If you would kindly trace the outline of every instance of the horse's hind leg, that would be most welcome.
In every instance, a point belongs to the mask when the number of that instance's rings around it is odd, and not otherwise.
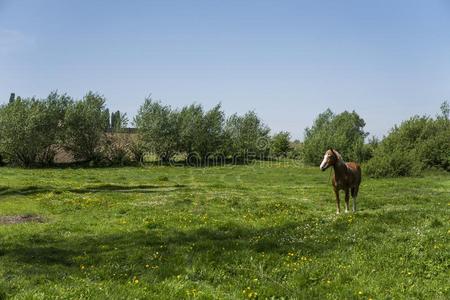
[[[345,212],[348,213],[349,209],[349,191],[350,193],[349,189],[346,189],[345,192]]]
[[[357,187],[353,188],[352,187],[351,192],[353,200],[353,212],[356,212],[356,203],[358,191],[359,188]]]

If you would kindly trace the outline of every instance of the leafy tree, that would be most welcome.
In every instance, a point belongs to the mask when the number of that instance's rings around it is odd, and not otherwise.
[[[401,123],[400,126],[395,126],[385,138],[379,143],[378,147],[374,150],[373,157],[368,163],[366,167],[368,174],[374,177],[382,177],[411,176],[420,174],[423,169],[428,168],[438,168],[450,171],[450,123],[447,118],[445,112],[445,106],[443,104],[442,115],[435,119],[425,116],[415,116]]]
[[[303,158],[306,163],[319,164],[323,156],[323,154],[328,148],[332,147],[338,150],[346,160],[363,161],[366,156],[364,152],[364,139],[369,134],[364,131],[365,121],[355,112],[349,112],[345,111],[340,114],[336,115],[328,109],[319,115],[314,122],[312,128],[305,128],[305,137],[303,145]]]
[[[67,106],[72,100],[66,95],[59,95],[53,91],[46,99],[40,100],[33,98],[27,98],[23,99],[19,97],[14,101],[0,107],[0,131],[1,133],[0,146],[1,151],[10,162],[27,167],[36,164],[48,164],[52,163],[56,150],[55,148],[62,131],[62,123]]]
[[[441,111],[441,115],[437,117],[439,118],[437,119],[441,119],[449,121],[450,119],[450,104],[446,101],[444,101],[441,105],[440,107]]]
[[[65,148],[73,153],[75,159],[87,161],[97,161],[101,160],[100,146],[107,127],[108,112],[105,107],[105,98],[98,94],[89,91],[82,100],[74,102],[68,108],[64,120],[64,134],[63,139]]]
[[[110,116],[110,112],[108,108],[105,109],[105,114],[109,115],[108,116],[105,121],[106,125],[105,125],[108,130],[112,131],[112,125],[111,118],[112,112]]]
[[[206,159],[208,155],[211,155],[219,151],[223,142],[223,134],[224,114],[221,108],[220,104],[214,107],[206,113],[203,117],[200,136],[196,144],[196,150],[199,154],[202,160]]]
[[[121,113],[118,109],[118,111],[111,113],[111,117],[110,120],[111,124],[111,128],[113,132],[118,132],[127,127],[128,123],[128,118],[126,114],[127,113]]]
[[[288,158],[295,159],[301,159],[303,150],[303,143],[302,143],[298,140],[293,140],[295,141],[291,143],[292,148],[288,153]]]
[[[212,155],[216,154],[221,151],[224,140],[223,137],[224,113],[221,109],[221,104],[217,105],[207,112],[204,111],[201,105],[194,104],[184,107],[179,114],[179,136],[180,138],[179,151],[187,153],[191,159],[196,159],[200,161],[203,161],[207,159]]]
[[[373,136],[365,143],[364,143],[361,154],[362,158],[362,160],[360,160],[365,162],[371,159],[374,155],[375,151],[378,147],[380,143],[380,141],[377,137]]]
[[[204,121],[204,115],[203,106],[196,104],[191,104],[193,105],[186,106],[181,109],[179,116],[178,130],[179,132],[180,142],[178,148],[180,152],[184,152],[189,154],[198,151],[198,138],[201,134]]]
[[[278,157],[282,157],[283,155],[285,158],[292,149],[290,138],[290,133],[286,131],[281,131],[273,136],[271,142],[271,153],[274,155]]]
[[[178,123],[179,115],[178,111],[173,111],[170,106],[166,106],[160,103],[153,101],[149,96],[140,108],[134,120],[134,122],[137,128],[141,138],[147,149],[157,155],[162,160],[166,162],[177,152],[179,143]]]
[[[253,111],[249,111],[243,116],[233,115],[228,118],[225,125],[224,134],[228,142],[225,146],[227,152],[239,159],[250,158],[254,155],[257,158],[263,158],[268,154],[270,145],[270,139],[269,134],[270,130]]]

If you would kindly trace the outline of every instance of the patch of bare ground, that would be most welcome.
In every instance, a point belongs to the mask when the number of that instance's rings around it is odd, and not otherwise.
[[[0,216],[0,224],[15,224],[31,222],[43,223],[44,222],[44,218],[40,216],[36,215],[18,215],[14,216]]]

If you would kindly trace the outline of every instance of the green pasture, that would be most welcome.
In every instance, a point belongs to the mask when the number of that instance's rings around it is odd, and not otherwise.
[[[360,191],[357,213],[336,215],[334,197],[329,179],[329,172],[291,162],[266,162],[249,165],[200,168],[151,166],[146,167],[33,169],[0,168],[0,299],[283,299],[450,299],[450,173],[430,172],[419,178],[371,179],[364,177]]]

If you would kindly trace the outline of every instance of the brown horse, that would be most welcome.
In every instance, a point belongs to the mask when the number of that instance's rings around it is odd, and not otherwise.
[[[348,212],[349,208],[349,200],[350,190],[353,200],[353,212],[357,211],[356,210],[356,199],[358,194],[359,188],[361,181],[361,170],[360,165],[354,162],[350,162],[346,163],[343,160],[341,155],[334,149],[330,148],[325,154],[322,162],[319,168],[324,172],[328,167],[333,166],[334,170],[334,174],[332,183],[336,198],[337,210],[337,214],[341,213],[340,212],[340,204],[339,191],[344,189],[345,193],[345,203],[346,205],[345,212]]]

